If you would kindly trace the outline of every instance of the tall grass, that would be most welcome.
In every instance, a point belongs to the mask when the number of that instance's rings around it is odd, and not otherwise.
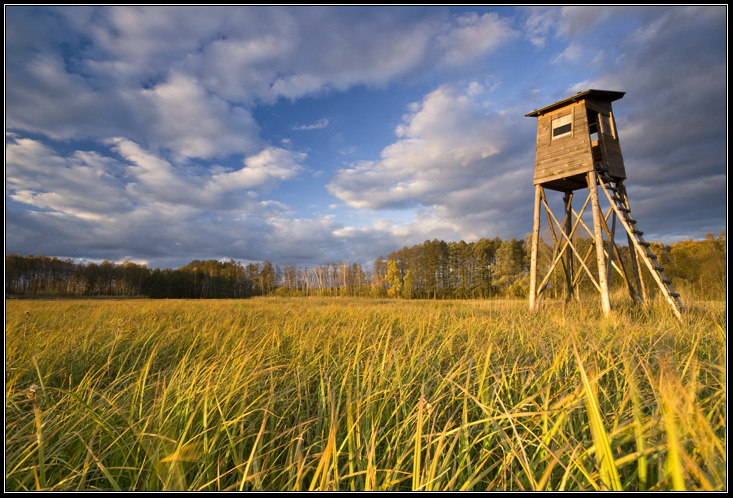
[[[488,490],[724,490],[727,482],[725,309],[723,303],[693,305],[681,323],[665,309],[619,308],[610,319],[603,318],[597,305],[549,306],[545,312],[529,315],[524,301],[393,301],[297,298],[238,301],[6,301],[6,489],[11,490]]]

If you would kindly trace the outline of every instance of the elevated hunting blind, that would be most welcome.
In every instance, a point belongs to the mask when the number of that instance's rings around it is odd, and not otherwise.
[[[639,266],[639,259],[644,263],[677,317],[681,316],[682,304],[649,247],[631,214],[625,183],[626,174],[611,103],[623,97],[624,92],[591,89],[526,114],[527,117],[538,117],[534,182],[535,188],[534,221],[531,257],[529,305],[532,310],[536,309],[554,271],[562,267],[565,277],[565,298],[578,297],[578,284],[584,271],[601,295],[602,310],[609,315],[611,308],[608,285],[612,267],[621,275],[632,298],[641,304],[649,299]],[[549,270],[538,285],[537,272],[537,257],[539,244],[540,214],[543,205],[545,209],[554,244]],[[629,275],[614,240],[617,219],[627,233],[633,275]],[[564,220],[561,224],[548,205],[546,189],[564,193]],[[572,241],[580,224],[593,238],[595,243],[583,255]],[[588,188],[588,197],[579,213],[571,207],[574,191]],[[580,219],[589,203],[593,213],[593,231]],[[598,272],[592,272],[586,262],[595,247]],[[606,214],[602,211],[600,198],[607,200],[610,206]],[[608,239],[607,248],[604,242],[604,233]]]

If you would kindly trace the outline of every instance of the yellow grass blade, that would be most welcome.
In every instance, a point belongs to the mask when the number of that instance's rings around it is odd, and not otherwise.
[[[660,380],[660,392],[661,396],[664,427],[667,438],[667,456],[665,460],[664,469],[665,476],[671,477],[673,491],[686,491],[682,458],[684,451],[680,442],[676,420],[677,416],[674,399],[675,394],[672,390],[667,376],[673,374],[664,367],[662,373]]]
[[[577,360],[583,386],[586,392],[586,408],[588,415],[596,453],[600,461],[600,467],[601,477],[607,489],[614,491],[622,491],[623,489],[614,460],[608,435],[605,429],[598,402],[595,392],[595,383],[590,381],[583,366],[582,361],[574,343],[573,345],[574,353]]]
[[[245,483],[247,481],[249,474],[249,470],[255,457],[259,442],[264,432],[265,426],[268,417],[268,413],[266,410],[263,415],[263,418],[260,429],[257,436],[252,448],[249,458],[246,464],[240,484],[239,491],[242,491]]]

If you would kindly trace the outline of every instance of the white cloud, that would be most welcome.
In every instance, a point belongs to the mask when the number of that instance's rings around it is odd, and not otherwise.
[[[322,118],[311,124],[301,125],[296,125],[291,128],[294,130],[308,130],[321,129],[326,128],[329,124],[329,119],[325,118]]]
[[[450,86],[443,86],[429,94],[405,116],[403,122],[395,130],[398,140],[383,150],[379,161],[355,163],[349,168],[338,171],[328,188],[331,193],[352,207],[379,209],[390,207],[439,204],[441,199],[446,193],[473,185],[478,174],[491,174],[485,160],[499,151],[505,133],[497,116],[487,116],[480,111],[481,105],[472,97],[476,87],[470,84],[468,94]]]
[[[180,68],[187,58],[201,48],[202,43],[215,37],[227,15],[226,11],[220,7],[202,6],[114,6],[92,7],[67,6],[53,9],[68,25],[74,31],[86,42],[79,62],[80,70],[99,78],[106,78],[127,87],[166,75],[171,68]]]
[[[69,214],[81,218],[93,220],[109,219],[112,215],[129,210],[131,205],[119,194],[124,185],[112,173],[122,168],[118,163],[97,153],[78,151],[68,157],[60,157],[52,149],[38,141],[25,138],[9,138],[6,147],[6,194],[10,199],[41,209],[46,209]]]
[[[126,186],[127,191],[136,201],[141,201],[150,196],[159,201],[176,204],[187,204],[193,202],[198,196],[199,190],[187,180],[176,173],[173,166],[166,160],[142,148],[138,143],[122,138],[116,138],[108,141],[113,150],[122,156],[130,165],[127,169],[129,176],[135,180]]]
[[[96,92],[82,75],[67,73],[62,57],[56,54],[40,53],[31,56],[21,64],[12,60],[7,63],[14,69],[6,74],[6,123],[9,128],[15,128],[44,134],[56,139],[87,137],[107,132],[115,126],[101,117],[108,113],[112,117],[112,122],[129,118],[129,112],[121,105],[118,114],[110,112],[116,108],[105,96],[105,92]]]
[[[327,187],[331,193],[353,208],[376,211],[377,216],[389,209],[403,209],[407,215],[400,220],[376,219],[370,228],[352,229],[345,228],[339,232],[342,237],[364,237],[372,231],[383,234],[384,240],[394,240],[398,246],[422,243],[425,239],[460,240],[475,240],[481,237],[521,237],[531,230],[532,169],[534,157],[534,124],[523,120],[523,111],[514,107],[488,112],[484,99],[492,97],[473,83],[469,83],[464,86],[444,85],[429,94],[420,102],[411,106],[396,130],[397,140],[383,150],[379,160],[359,162],[339,171]]]
[[[456,17],[453,22],[444,33],[437,36],[437,43],[444,51],[443,60],[450,64],[464,64],[495,50],[501,45],[514,37],[515,33],[510,26],[509,20],[502,18],[496,13],[487,13],[480,16],[476,12],[464,14]]]
[[[572,63],[577,62],[585,56],[585,52],[582,45],[578,43],[571,43],[559,54],[555,56],[552,60],[553,63],[559,64]]]
[[[271,223],[293,214],[292,210],[280,201],[256,199],[279,182],[293,178],[302,171],[303,154],[271,147],[247,157],[241,169],[232,172],[221,168],[209,172],[176,166],[130,140],[119,138],[109,140],[108,144],[121,158],[116,160],[91,151],[75,151],[66,156],[37,140],[19,137],[11,133],[6,137],[6,178],[8,206],[7,231],[9,252],[24,247],[23,253],[43,253],[61,256],[77,256],[82,246],[85,258],[100,254],[103,259],[119,259],[134,254],[158,264],[184,264],[186,258],[219,256],[254,260],[268,257],[260,243],[272,229]]]
[[[224,157],[233,153],[248,153],[262,145],[256,134],[257,126],[249,111],[240,106],[232,106],[218,97],[207,95],[203,87],[191,76],[175,73],[168,80],[150,89],[141,91],[142,98],[146,101],[151,117],[148,128],[150,136],[147,140],[152,145],[171,150],[176,155],[185,158],[201,158]]]
[[[213,175],[207,187],[215,191],[221,191],[241,189],[250,189],[270,187],[275,183],[293,178],[304,169],[301,163],[307,156],[303,153],[295,152],[279,148],[269,147],[255,155],[247,157],[244,161],[245,167],[236,171]]]
[[[559,20],[559,9],[552,7],[533,7],[524,9],[527,13],[524,25],[526,35],[530,40],[532,44],[539,48],[543,48],[547,42],[547,38],[551,36]]]
[[[38,132],[55,139],[105,139],[122,136],[158,153],[164,152],[176,162],[194,158],[220,158],[232,154],[250,154],[264,147],[251,110],[260,101],[272,102],[281,97],[294,99],[335,89],[343,91],[355,85],[383,85],[405,76],[432,70],[436,60],[463,65],[494,50],[513,35],[507,21],[496,14],[466,14],[447,19],[443,9],[351,7],[335,8],[307,7],[190,7],[140,6],[82,7],[47,8],[39,18],[53,28],[30,36],[22,30],[10,29],[6,38],[8,58],[7,87],[7,127]],[[34,16],[28,9],[11,9],[11,16]],[[316,129],[328,124],[324,119],[299,129]],[[74,46],[75,53],[63,53],[62,46]],[[36,54],[26,59],[21,53]]]
[[[179,205],[188,205],[211,210],[231,210],[248,204],[250,199],[267,192],[277,184],[295,177],[304,170],[301,162],[306,158],[306,154],[274,147],[268,147],[243,159],[244,167],[234,171],[219,167],[203,172],[177,167],[170,162],[144,149],[132,141],[118,138],[108,141],[113,149],[129,162],[127,169],[129,177],[134,179],[126,185],[126,192],[137,200],[153,197],[156,201]]]

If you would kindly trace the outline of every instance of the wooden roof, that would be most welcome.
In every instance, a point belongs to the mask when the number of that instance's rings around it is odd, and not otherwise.
[[[554,103],[540,109],[537,109],[524,115],[528,117],[537,117],[554,110],[582,100],[591,99],[599,100],[607,102],[612,102],[621,98],[625,95],[625,92],[591,89],[578,93],[570,97]]]

